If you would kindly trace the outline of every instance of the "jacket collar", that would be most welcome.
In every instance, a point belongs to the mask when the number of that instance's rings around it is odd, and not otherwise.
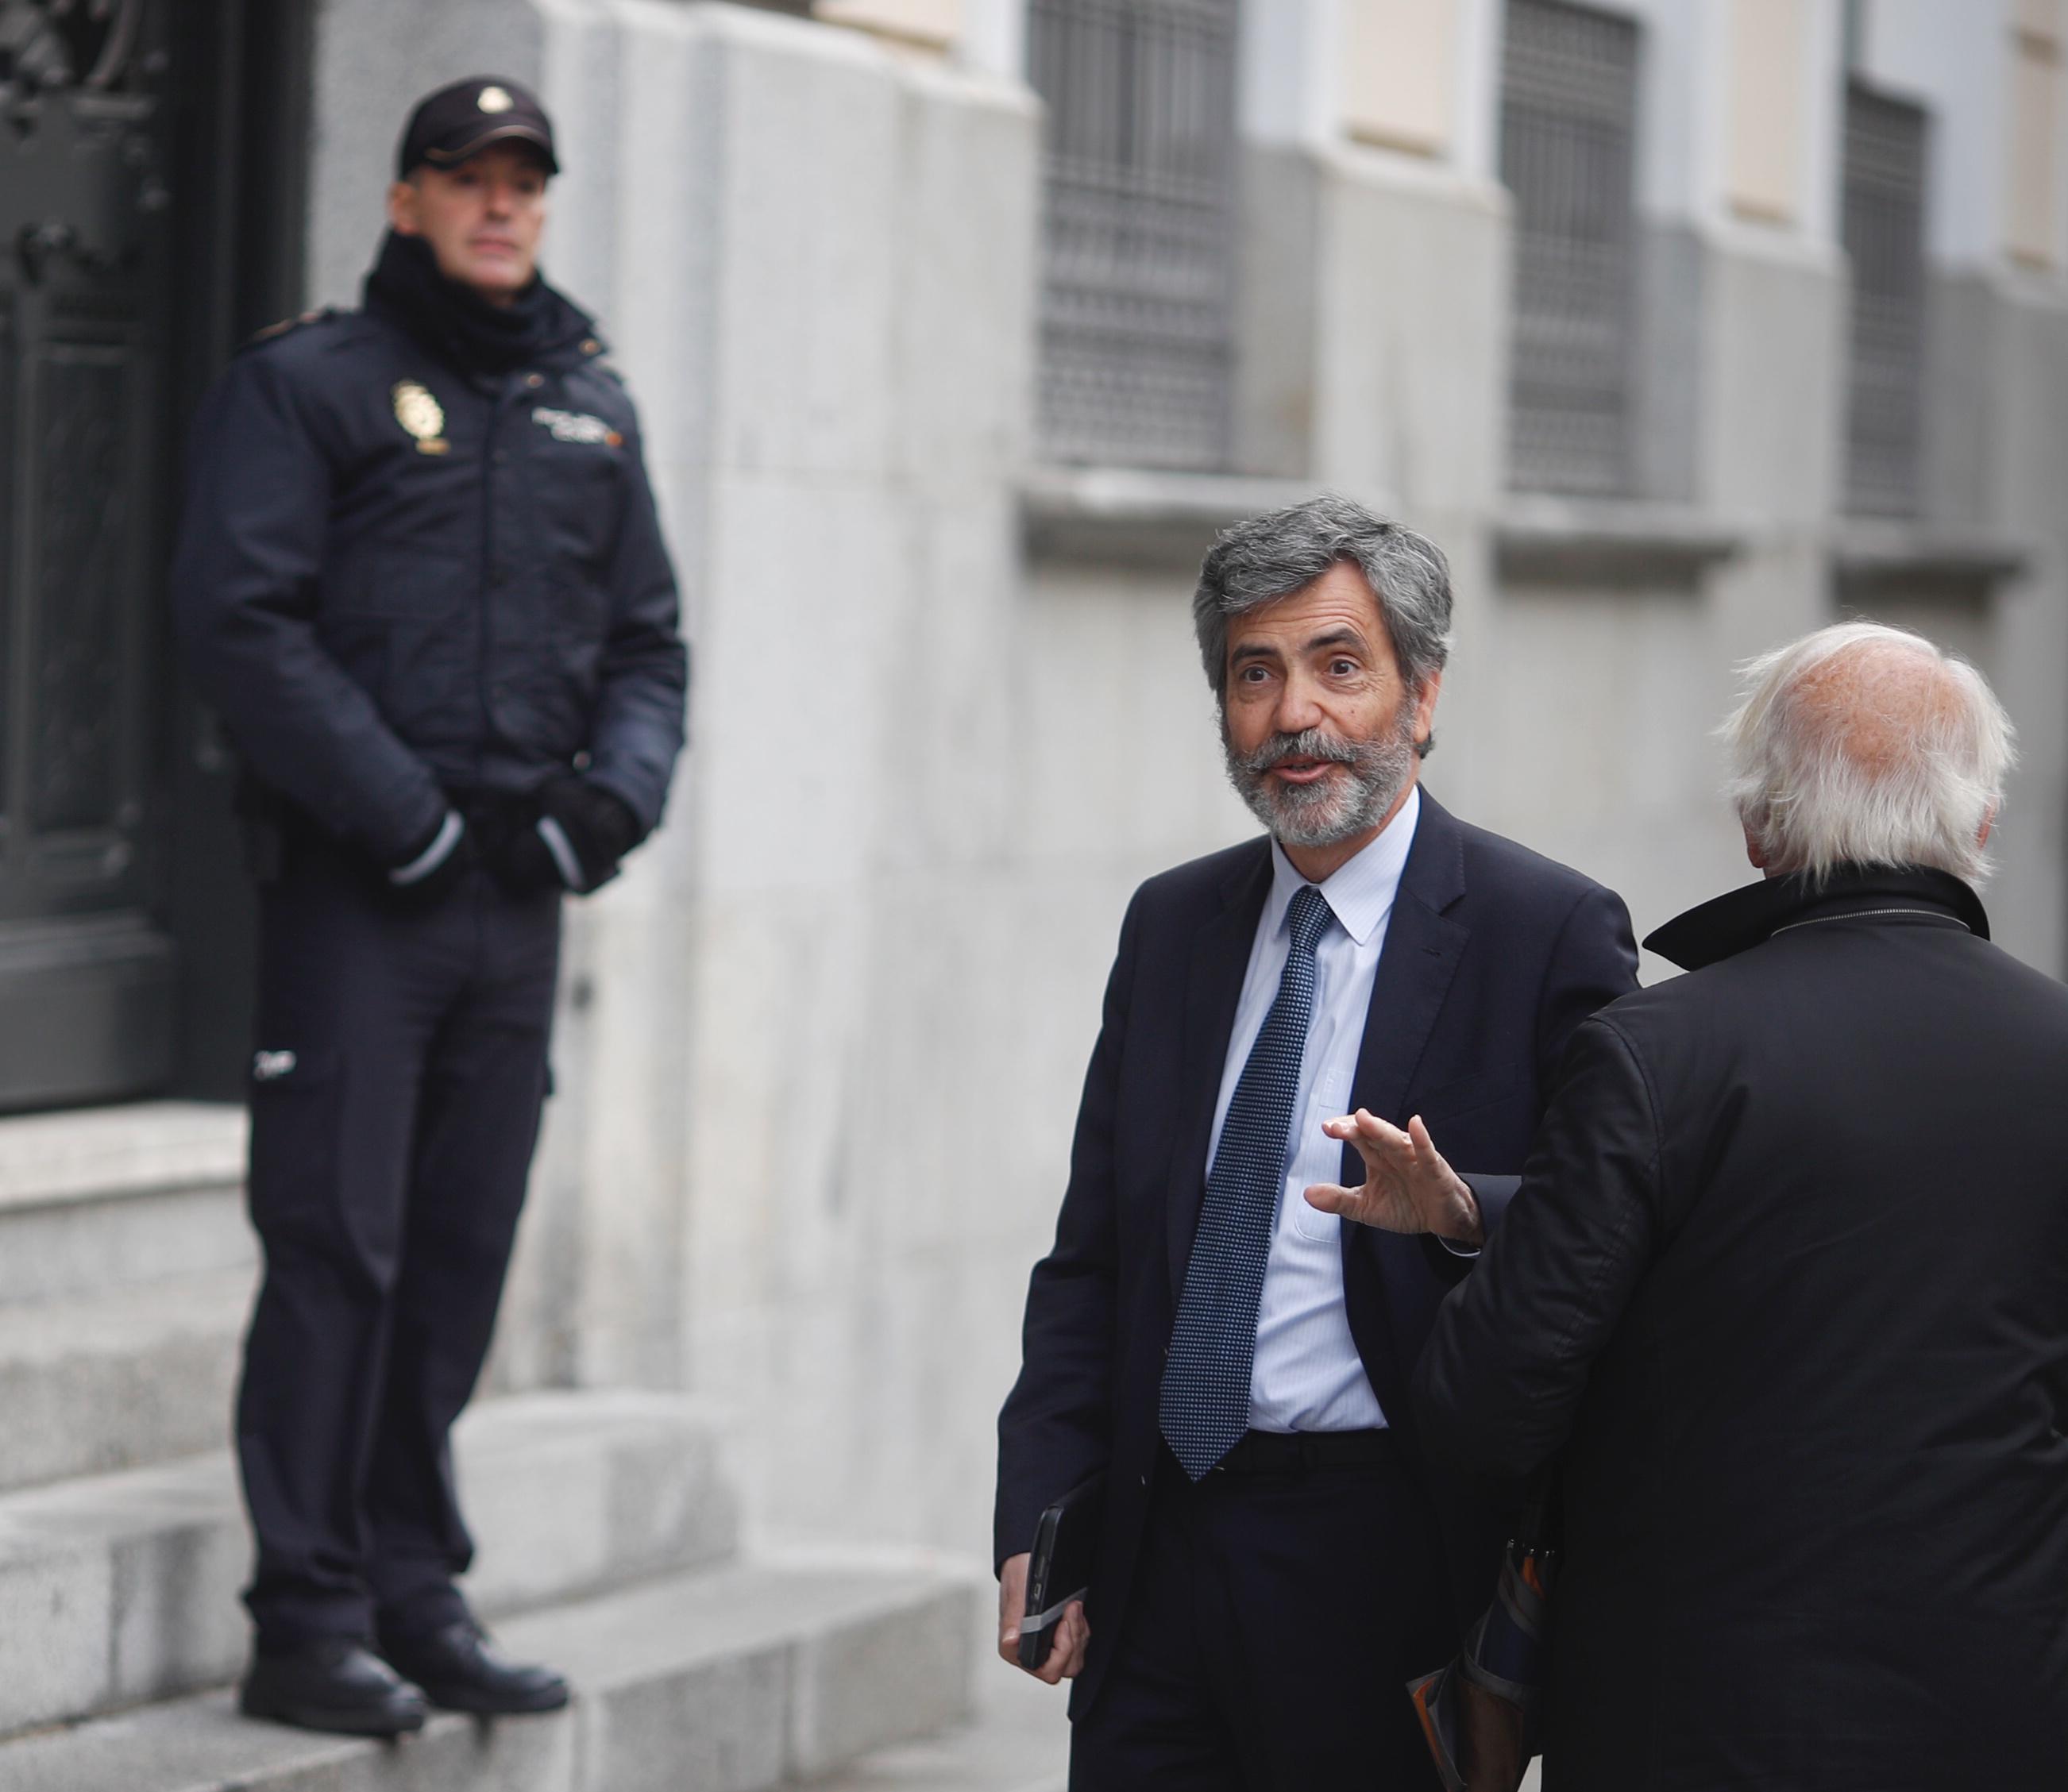
[[[1980,939],[1990,937],[1986,914],[1976,893],[1959,879],[1934,868],[1842,865],[1818,885],[1802,874],[1769,880],[1728,892],[1682,914],[1647,937],[1644,946],[1687,970],[1697,969],[1748,950],[1793,924],[1852,914],[1866,916],[1895,908],[1907,916],[1922,913],[1959,921]]]

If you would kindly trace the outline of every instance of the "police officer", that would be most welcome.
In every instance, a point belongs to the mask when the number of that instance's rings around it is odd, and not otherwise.
[[[236,1436],[258,1557],[246,1600],[258,1634],[241,1701],[246,1713],[315,1729],[387,1735],[421,1725],[426,1703],[485,1713],[552,1709],[568,1697],[557,1674],[506,1660],[482,1634],[454,1583],[471,1556],[453,1483],[448,1431],[473,1390],[489,1343],[545,1095],[562,896],[595,890],[657,823],[682,735],[687,668],[674,584],[643,465],[636,416],[589,319],[536,274],[548,179],[558,171],[549,120],[517,82],[476,78],[439,89],[415,108],[401,142],[386,235],[359,311],[314,315],[267,332],[235,360],[202,408],[173,587],[177,629],[201,691],[220,713],[248,768],[262,859],[259,1017],[251,1095],[250,1203],[266,1271],[247,1339]]]

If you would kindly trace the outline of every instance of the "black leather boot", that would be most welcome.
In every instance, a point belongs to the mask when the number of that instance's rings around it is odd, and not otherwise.
[[[543,1666],[513,1663],[499,1652],[473,1620],[462,1618],[429,1631],[400,1634],[383,1631],[380,1647],[389,1665],[420,1687],[434,1705],[479,1715],[511,1715],[550,1712],[566,1705],[571,1693],[564,1677]]]
[[[360,1640],[340,1636],[277,1648],[260,1642],[240,1691],[240,1708],[246,1715],[311,1730],[360,1736],[390,1737],[420,1729],[427,1718],[426,1702],[422,1694]]]

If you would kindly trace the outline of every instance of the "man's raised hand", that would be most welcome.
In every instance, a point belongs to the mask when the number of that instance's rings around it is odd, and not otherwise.
[[[1460,1244],[1478,1246],[1485,1235],[1478,1204],[1472,1192],[1438,1152],[1419,1115],[1411,1119],[1405,1132],[1362,1108],[1354,1113],[1323,1123],[1327,1136],[1354,1144],[1365,1164],[1366,1180],[1360,1187],[1318,1184],[1305,1189],[1305,1199],[1316,1209],[1380,1229],[1402,1233],[1429,1233]]]

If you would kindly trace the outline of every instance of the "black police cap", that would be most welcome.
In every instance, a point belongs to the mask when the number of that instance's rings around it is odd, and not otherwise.
[[[529,144],[541,153],[548,173],[558,173],[551,122],[536,98],[525,87],[508,79],[477,76],[442,87],[420,101],[405,127],[398,151],[397,177],[405,179],[421,165],[446,169],[458,165],[498,140]]]

